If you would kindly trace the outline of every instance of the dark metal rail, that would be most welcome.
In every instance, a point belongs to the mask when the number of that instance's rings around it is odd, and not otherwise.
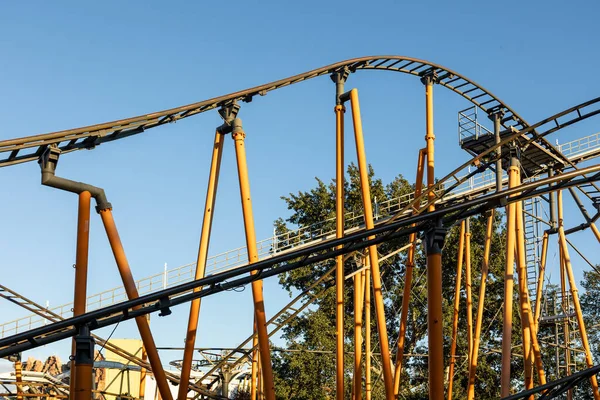
[[[467,201],[441,208],[435,211],[407,217],[369,230],[363,230],[340,239],[335,239],[218,274],[202,279],[186,283],[128,301],[57,322],[25,332],[14,335],[0,340],[0,358],[37,347],[76,335],[78,331],[77,327],[87,325],[93,330],[157,311],[162,315],[169,315],[170,307],[247,284],[255,280],[266,278],[313,263],[329,259],[341,254],[346,254],[386,241],[405,236],[413,232],[425,231],[431,228],[431,221],[441,220],[445,224],[453,224],[457,219],[479,214],[489,209],[506,205],[508,203],[542,195],[555,190],[567,188],[600,180],[600,165],[573,171]],[[593,176],[577,178],[585,174],[593,174]],[[203,288],[202,291],[192,292],[196,288]],[[257,274],[249,275],[251,271],[257,270]],[[137,305],[142,308],[133,310]],[[374,239],[367,238],[375,235]],[[335,247],[343,246],[340,250]]]
[[[507,105],[489,91],[471,80],[447,68],[427,61],[401,56],[368,56],[343,61],[290,77],[248,89],[191,104],[139,116],[72,129],[15,139],[0,141],[0,167],[31,161],[36,161],[49,145],[54,145],[61,149],[62,153],[85,149],[91,149],[100,144],[142,133],[148,129],[176,121],[239,101],[250,102],[257,96],[263,96],[274,90],[346,69],[351,72],[362,70],[381,70],[404,73],[418,77],[434,74],[436,83],[458,94],[490,115],[497,112],[503,112],[502,124],[508,131],[521,130],[529,126],[525,120]],[[558,160],[566,161],[560,152],[544,139],[536,139],[540,144]]]

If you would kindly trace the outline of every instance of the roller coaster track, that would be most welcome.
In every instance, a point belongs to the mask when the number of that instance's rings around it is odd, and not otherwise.
[[[195,298],[201,298],[244,285],[254,281],[277,275],[300,267],[332,258],[338,255],[352,253],[361,249],[413,233],[429,229],[431,220],[439,220],[446,224],[454,224],[457,220],[482,213],[492,208],[546,194],[556,190],[565,189],[600,180],[600,164],[569,172],[550,178],[542,179],[513,188],[481,196],[461,203],[448,205],[434,211],[404,218],[396,221],[392,221],[372,229],[361,229],[343,238],[327,240],[311,246],[299,249],[201,279],[179,285],[121,303],[110,306],[7,337],[0,340],[0,358],[77,335],[77,327],[85,323],[93,330],[161,310],[166,316],[170,307],[186,303]],[[193,288],[203,288],[194,293]],[[256,274],[249,273],[258,270]]]
[[[261,240],[257,244],[260,259],[264,259],[300,246],[306,246],[334,236],[335,232],[331,227],[334,222],[334,217],[315,224],[293,230]],[[164,271],[136,281],[136,285],[141,295],[193,280],[195,262]],[[600,132],[592,135],[562,144],[558,147],[569,160],[577,162],[595,156],[600,150]],[[247,251],[245,245],[207,258],[207,276],[244,265],[247,259]],[[495,176],[489,169],[485,172],[469,179],[453,190],[451,196],[446,197],[446,200],[461,196],[469,197],[489,190],[495,186]],[[0,324],[0,338],[45,324],[47,319],[37,313]],[[119,286],[90,296],[88,296],[86,310],[92,310],[127,300],[123,286]],[[404,207],[415,197],[413,192],[377,205],[378,217],[380,223],[395,211]],[[361,226],[364,217],[362,213],[348,212],[345,217],[348,234]],[[72,316],[72,302],[51,308],[52,312],[66,318]],[[453,181],[446,186],[452,185]]]
[[[94,148],[100,144],[143,133],[149,129],[238,102],[251,102],[255,96],[263,96],[274,90],[310,79],[344,70],[354,73],[360,70],[384,70],[403,73],[423,78],[433,76],[436,83],[453,91],[490,115],[501,114],[501,124],[505,130],[501,132],[501,142],[486,149],[424,191],[420,196],[400,205],[380,226],[367,231],[361,227],[342,240],[329,240],[328,236],[312,241],[251,265],[245,265],[197,281],[184,283],[140,298],[87,313],[81,316],[53,322],[50,326],[38,328],[0,340],[0,354],[29,349],[75,335],[75,326],[90,322],[93,329],[180,304],[265,277],[272,276],[312,262],[317,262],[339,254],[345,254],[426,228],[432,218],[453,221],[509,202],[521,200],[553,191],[558,187],[583,187],[590,184],[596,190],[595,182],[600,179],[600,165],[578,171],[575,163],[597,155],[596,150],[572,160],[545,139],[548,134],[600,113],[600,97],[571,108],[531,126],[503,102],[474,82],[446,68],[421,60],[397,56],[380,56],[353,59],[334,64],[288,78],[227,95],[155,113],[79,128],[10,140],[0,141],[0,167],[37,160],[48,147],[56,147],[63,153]],[[456,194],[457,188],[493,164],[495,155],[494,150],[511,142],[518,142],[520,147],[535,146],[551,157],[552,162],[574,170],[551,182],[562,182],[555,186],[550,186],[551,179],[532,182],[513,190],[488,195],[478,190],[479,197],[459,196],[441,204],[441,210],[424,214],[428,204],[449,200],[448,194]],[[458,174],[472,164],[478,166],[477,170],[459,178]],[[262,271],[256,276],[239,278],[243,274],[255,269]],[[201,293],[189,293],[195,287],[206,287]],[[349,244],[341,249],[332,250],[336,245]],[[414,217],[406,217],[409,210],[413,211]],[[301,261],[288,262],[299,256]],[[133,312],[133,306],[143,306]],[[288,264],[281,268],[282,261]]]
[[[5,299],[44,318],[47,322],[56,322],[64,320],[64,317],[46,308],[13,290],[3,285],[0,285],[0,297]],[[96,335],[92,334],[94,341],[104,349],[108,350],[141,367],[151,371],[150,363],[135,355]],[[212,396],[214,395],[200,387],[199,384],[190,383],[190,390],[197,392],[206,396]],[[180,380],[179,375],[166,371],[166,375],[168,380],[175,384],[179,384]]]
[[[272,91],[318,77],[331,74],[338,71],[347,70],[351,73],[362,70],[379,70],[404,73],[418,77],[434,74],[436,83],[458,94],[490,115],[499,112],[503,114],[501,122],[507,131],[522,130],[529,126],[526,121],[507,105],[483,87],[463,76],[449,69],[427,61],[401,56],[369,56],[343,61],[290,77],[248,89],[202,101],[170,109],[124,119],[78,128],[9,140],[0,141],[0,167],[31,161],[36,161],[48,146],[57,146],[64,153],[85,149],[94,149],[97,145],[142,133],[149,129],[170,123],[237,102],[250,102],[257,96],[263,96]],[[555,157],[557,161],[565,161],[564,156],[545,140],[536,138],[536,131],[531,131],[529,138],[539,142],[544,149]]]

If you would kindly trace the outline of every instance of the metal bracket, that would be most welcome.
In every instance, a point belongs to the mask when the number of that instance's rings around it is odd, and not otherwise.
[[[221,134],[227,134],[232,132],[232,122],[236,119],[240,109],[240,105],[234,100],[233,102],[222,106],[218,111],[219,114],[224,121],[222,125],[217,128],[217,131]]]
[[[420,74],[421,76],[421,82],[425,85],[437,83],[439,82],[438,74],[434,68],[431,68],[424,71]]]
[[[90,330],[88,325],[84,325],[79,328],[79,332],[75,339],[75,363],[78,364],[88,365],[92,365],[94,361],[94,348],[95,342],[94,338],[90,334]]]
[[[171,304],[171,302],[169,298],[168,297],[164,297],[159,299],[158,308],[160,311],[158,315],[162,317],[163,316],[167,316],[171,314],[172,314],[172,312],[170,308]]]
[[[329,76],[336,85],[336,105],[339,105],[343,103],[341,97],[344,92],[344,86],[351,72],[347,65],[346,67],[339,69]]]
[[[38,162],[42,170],[48,169],[55,170],[61,153],[61,151],[58,147],[54,145],[49,147],[45,149],[41,156],[39,157]]]
[[[424,238],[423,242],[425,247],[425,251],[427,255],[432,254],[439,254],[441,253],[445,243],[445,239],[447,232],[447,228],[443,226],[441,220],[438,220],[428,228],[423,234]]]
[[[505,114],[505,109],[501,106],[496,106],[491,108],[490,108],[487,113],[489,119],[493,121],[494,121],[495,118],[499,118],[501,121]]]
[[[230,124],[236,117],[239,112],[240,108],[240,105],[234,100],[233,102],[222,106],[218,111],[219,115],[221,116],[225,123],[226,123]]]

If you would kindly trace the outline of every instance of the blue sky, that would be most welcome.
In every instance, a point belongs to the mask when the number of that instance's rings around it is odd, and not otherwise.
[[[345,59],[374,54],[398,54],[429,60],[460,72],[495,93],[531,123],[567,107],[598,96],[600,85],[593,72],[599,63],[597,21],[600,6],[595,1],[465,2],[391,2],[206,2],[148,2],[54,3],[35,1],[0,4],[0,80],[2,120],[0,140],[55,131],[132,116],[181,105],[236,91]],[[135,277],[139,278],[160,272],[165,261],[171,267],[195,261],[196,256],[213,133],[220,120],[215,111],[149,131],[142,135],[62,157],[57,174],[105,188]],[[279,196],[313,187],[315,176],[328,180],[334,176],[333,84],[327,76],[269,94],[242,106],[258,239],[271,236],[273,219],[289,214]],[[58,305],[72,300],[77,196],[40,186],[38,165],[31,163],[0,170],[3,212],[0,246],[1,282],[39,302]],[[386,72],[355,73],[347,84],[360,90],[368,158],[385,182],[400,173],[413,180],[418,149],[424,145],[424,98],[422,85],[415,78]],[[252,324],[250,289],[240,293],[223,293],[203,301],[198,346],[234,346],[250,332]],[[227,139],[210,250],[212,255],[245,244],[232,142]],[[469,105],[456,95],[437,87],[435,94],[436,161],[440,177],[467,157],[457,144],[456,112]],[[98,215],[92,215],[89,294],[119,286],[120,280]],[[188,307],[180,307],[166,320],[154,316],[152,324],[159,346],[182,346]],[[288,299],[273,278],[265,283],[267,313],[271,315]],[[588,135],[599,130],[597,119],[567,131],[560,140]],[[599,261],[590,232],[574,236],[593,261]],[[6,303],[0,303],[1,323],[27,314]],[[66,345],[51,345],[29,352],[38,357],[65,351]],[[132,337],[137,334],[131,322],[118,327],[114,337]],[[348,141],[348,161],[352,161],[352,142]],[[165,360],[179,358],[180,354],[165,354]]]

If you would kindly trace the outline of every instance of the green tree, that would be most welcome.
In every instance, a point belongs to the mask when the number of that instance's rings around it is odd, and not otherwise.
[[[335,397],[335,303],[334,274],[310,291],[318,297],[309,310],[293,320],[283,330],[283,336],[292,352],[279,352],[273,359],[278,399],[327,399]],[[494,221],[489,274],[486,291],[481,346],[476,384],[479,399],[499,399],[500,352],[502,331],[502,304],[504,281],[505,247],[505,234],[501,226],[502,216],[497,212]],[[418,246],[413,281],[404,352],[413,356],[405,357],[402,379],[402,399],[421,399],[427,397],[427,299],[425,257],[422,246]],[[316,178],[316,188],[282,197],[292,214],[288,218],[275,220],[275,227],[280,239],[277,244],[278,249],[312,240],[316,232],[335,232],[335,182],[328,183]],[[406,254],[402,252],[386,259],[381,265],[387,327],[394,361],[404,283]],[[444,345],[448,361],[452,329],[452,309],[455,284],[459,228],[455,226],[449,228],[443,255]],[[380,214],[389,207],[393,213],[399,209],[396,199],[403,198],[414,191],[414,186],[400,175],[387,184],[376,178],[371,166],[369,172],[372,200],[376,199]],[[473,309],[474,318],[476,314],[487,217],[483,216],[471,217],[471,244]],[[290,294],[305,290],[334,266],[336,261],[331,260],[291,271],[280,276],[280,283]],[[455,380],[455,398],[465,397],[467,383],[466,361],[467,346],[463,272]],[[355,165],[349,165],[345,185],[346,226],[355,223],[355,217],[362,215],[362,203],[358,170]],[[347,281],[345,287],[345,349],[349,354],[353,349],[353,282]],[[379,357],[373,356],[373,399],[384,399],[384,394]],[[390,255],[409,241],[405,237],[381,244],[378,249],[380,256]],[[345,358],[346,385],[344,398],[350,398],[353,355],[347,354]],[[516,346],[521,337],[517,302],[514,311],[513,341]],[[523,364],[515,359],[512,370],[516,382],[522,379]],[[372,351],[377,354],[379,350],[374,317],[372,320]],[[356,260],[350,256],[345,265],[347,274],[355,268]]]

